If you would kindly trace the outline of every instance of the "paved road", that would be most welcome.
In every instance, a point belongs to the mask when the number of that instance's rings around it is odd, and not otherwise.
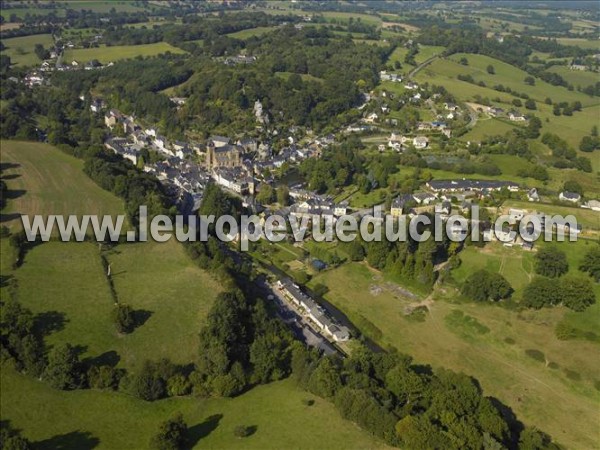
[[[411,79],[422,69],[439,57],[438,55],[434,55],[426,60],[415,68],[408,74],[408,78]]]

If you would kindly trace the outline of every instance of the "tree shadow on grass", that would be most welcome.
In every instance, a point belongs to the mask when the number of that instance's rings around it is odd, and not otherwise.
[[[141,309],[139,310],[134,310],[133,313],[133,318],[134,324],[133,328],[134,330],[144,325],[148,319],[152,316],[153,312],[151,311]]]
[[[11,221],[19,219],[21,216],[21,214],[19,213],[11,213],[3,214],[5,213],[1,214],[0,215],[0,223],[10,222]]]
[[[85,431],[75,431],[68,433],[54,436],[48,439],[34,443],[32,448],[35,450],[69,450],[73,449],[82,450],[90,450],[99,445],[100,440],[89,432]]]
[[[190,449],[194,447],[199,440],[207,436],[218,427],[219,423],[223,416],[222,414],[216,414],[209,417],[203,422],[193,426],[189,427],[186,434],[186,444],[185,448]]]
[[[57,311],[45,311],[47,312],[40,313],[35,316],[34,323],[34,327],[41,335],[46,336],[59,331],[63,330],[65,325],[69,321],[66,317],[65,313]]]
[[[107,366],[116,367],[120,361],[120,357],[116,351],[112,350],[101,354],[95,357],[86,358],[83,362],[87,367],[96,366]]]
[[[3,162],[1,163],[0,164],[0,172],[10,169],[15,169],[20,167],[22,166],[18,163],[8,162]]]

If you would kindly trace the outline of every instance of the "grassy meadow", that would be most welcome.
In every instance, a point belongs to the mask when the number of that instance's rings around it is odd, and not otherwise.
[[[189,448],[268,449],[288,448],[375,449],[386,448],[383,444],[375,441],[353,424],[342,419],[331,404],[300,389],[290,380],[259,386],[234,399],[172,398],[150,403],[122,394],[89,390],[68,392],[57,391],[40,382],[6,368],[1,373],[3,392],[0,402],[4,420],[9,420],[12,426],[23,430],[23,434],[36,443],[36,448],[47,450],[59,448],[92,448],[104,449],[127,448],[147,448],[150,440],[157,431],[160,423],[180,411],[189,427],[188,437]],[[254,426],[254,434],[244,439],[236,438],[232,432],[237,425]],[[308,399],[314,400],[314,405],[308,406],[303,402]]]
[[[110,317],[114,302],[101,260],[98,245],[91,243],[73,243],[51,242],[36,247],[28,252],[23,266],[12,273],[18,283],[18,296],[23,305],[48,322],[48,328],[54,322],[54,331],[46,338],[49,345],[64,343],[81,346],[82,358],[108,358],[119,363],[119,367],[134,369],[145,360],[167,357],[178,363],[193,362],[196,357],[198,332],[215,297],[221,288],[207,273],[194,266],[177,242],[124,244],[104,253],[111,266],[112,277],[118,300],[131,306],[142,319],[143,324],[127,335],[118,335]]]
[[[96,59],[104,64],[109,62],[138,57],[156,56],[156,55],[169,52],[176,54],[182,54],[186,52],[165,42],[157,42],[159,43],[135,45],[109,46],[102,45],[96,48],[82,49],[66,49],[64,57],[65,63],[69,63],[75,60],[80,63],[84,63]]]
[[[6,48],[1,53],[10,57],[11,59],[11,63],[18,66],[29,66],[38,65],[42,62],[35,53],[34,50],[36,44],[42,44],[46,49],[55,44],[51,34],[37,34],[35,35],[3,39],[1,39]]]
[[[121,199],[97,186],[82,170],[84,162],[69,155],[48,144],[22,141],[3,141],[0,144],[2,148],[1,161],[3,168],[7,167],[3,174],[9,190],[7,206],[2,210],[2,223],[13,229],[21,226],[20,215],[25,214],[30,216],[38,214],[46,216],[51,214],[62,215],[74,214],[80,216],[84,214],[113,215],[124,213],[124,206]]]
[[[247,29],[227,34],[228,37],[239,39],[247,39],[251,37],[258,36],[273,31],[279,27],[271,26],[273,27],[259,27]]]

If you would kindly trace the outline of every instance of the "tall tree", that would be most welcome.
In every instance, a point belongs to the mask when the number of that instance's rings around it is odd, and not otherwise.
[[[540,275],[548,277],[558,277],[567,273],[569,267],[566,254],[555,246],[548,246],[540,249],[534,258],[534,262],[535,272]]]

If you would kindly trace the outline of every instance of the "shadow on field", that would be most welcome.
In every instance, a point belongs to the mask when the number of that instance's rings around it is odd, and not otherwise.
[[[65,325],[69,321],[66,317],[65,313],[57,311],[47,311],[36,315],[34,321],[34,326],[36,330],[38,330],[41,335],[46,336],[59,331],[63,330]]]
[[[222,414],[216,414],[209,417],[203,422],[193,426],[189,427],[187,431],[187,437],[186,448],[190,449],[194,447],[199,440],[207,436],[218,427],[219,423],[223,416]]]
[[[0,163],[0,172],[11,169],[19,168],[21,164],[17,163],[7,162],[2,162],[4,163]]]
[[[45,440],[34,443],[32,448],[35,450],[65,450],[69,449],[88,450],[95,448],[100,442],[100,440],[89,432],[79,431],[75,431],[65,434],[57,435]]]
[[[21,216],[21,214],[17,213],[11,213],[7,214],[0,214],[0,223],[8,222],[19,219]]]
[[[141,309],[139,310],[134,310],[133,313],[134,329],[136,329],[144,325],[151,316],[152,316],[153,312],[151,311]]]
[[[86,358],[83,362],[86,366],[108,366],[115,367],[120,361],[120,357],[116,351],[112,350],[101,354],[95,357],[90,358]]]

